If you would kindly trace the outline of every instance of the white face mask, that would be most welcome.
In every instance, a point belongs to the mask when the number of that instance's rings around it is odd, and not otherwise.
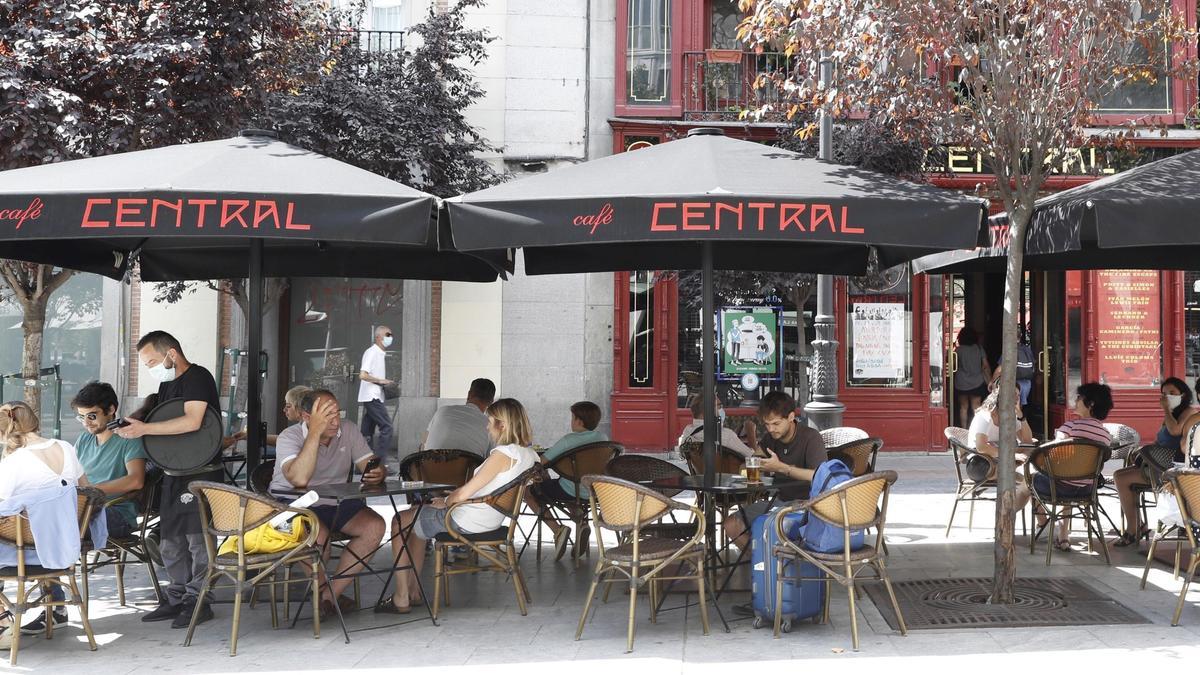
[[[161,383],[173,381],[176,377],[176,370],[174,366],[167,368],[165,362],[161,362],[149,368],[148,367],[149,374]]]
[[[1168,394],[1166,396],[1168,403],[1169,407],[1173,410],[1181,405],[1183,399],[1182,395],[1176,395]]]
[[[383,348],[386,348],[391,346],[393,342],[393,336],[385,336],[382,341]]]

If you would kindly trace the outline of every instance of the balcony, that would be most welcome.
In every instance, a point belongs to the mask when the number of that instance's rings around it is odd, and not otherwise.
[[[405,31],[395,30],[375,30],[343,29],[334,31],[332,37],[334,43],[344,47],[352,46],[364,51],[375,52],[392,52],[403,53]]]
[[[683,119],[689,121],[737,121],[742,111],[777,102],[783,97],[770,83],[758,90],[754,86],[760,75],[769,75],[786,70],[791,60],[783,53],[757,53],[734,50],[713,50],[683,53]],[[781,122],[786,118],[782,111],[773,111],[763,118],[767,121]]]

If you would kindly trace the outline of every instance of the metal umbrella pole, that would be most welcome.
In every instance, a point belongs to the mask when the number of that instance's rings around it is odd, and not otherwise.
[[[263,240],[258,238],[251,240],[249,249],[248,318],[249,339],[248,350],[251,356],[249,367],[252,371],[247,379],[247,422],[246,485],[247,489],[253,490],[252,475],[261,462],[261,453],[263,440],[261,396],[262,381],[257,371],[259,367],[259,356],[262,350]]]

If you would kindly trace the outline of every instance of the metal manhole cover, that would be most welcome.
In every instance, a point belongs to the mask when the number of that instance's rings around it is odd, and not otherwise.
[[[1145,618],[1079,581],[1066,579],[1017,579],[1014,591],[1016,601],[1009,605],[992,605],[987,603],[991,588],[991,578],[969,578],[965,579],[939,579],[893,582],[894,589],[908,628],[913,630],[970,627],[1019,627],[1150,623]],[[867,583],[862,586],[893,630],[898,628],[886,591],[881,583]]]

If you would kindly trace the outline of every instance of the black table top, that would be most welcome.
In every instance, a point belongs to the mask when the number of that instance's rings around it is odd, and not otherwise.
[[[405,488],[404,481],[396,480],[392,480],[373,486],[368,486],[358,481],[317,486],[312,488],[320,498],[341,501],[393,495],[407,495],[452,490],[456,489],[453,485],[425,482],[417,486],[410,485]],[[304,494],[308,490],[294,490],[287,493],[297,495]]]
[[[714,483],[710,486],[704,486],[704,475],[692,475],[671,477],[651,481],[649,485],[660,488],[686,490],[719,494],[747,494],[753,492],[773,492],[785,487],[801,485],[805,481],[783,480],[767,478],[761,483],[752,484],[748,483],[738,474],[716,473],[714,477]]]

